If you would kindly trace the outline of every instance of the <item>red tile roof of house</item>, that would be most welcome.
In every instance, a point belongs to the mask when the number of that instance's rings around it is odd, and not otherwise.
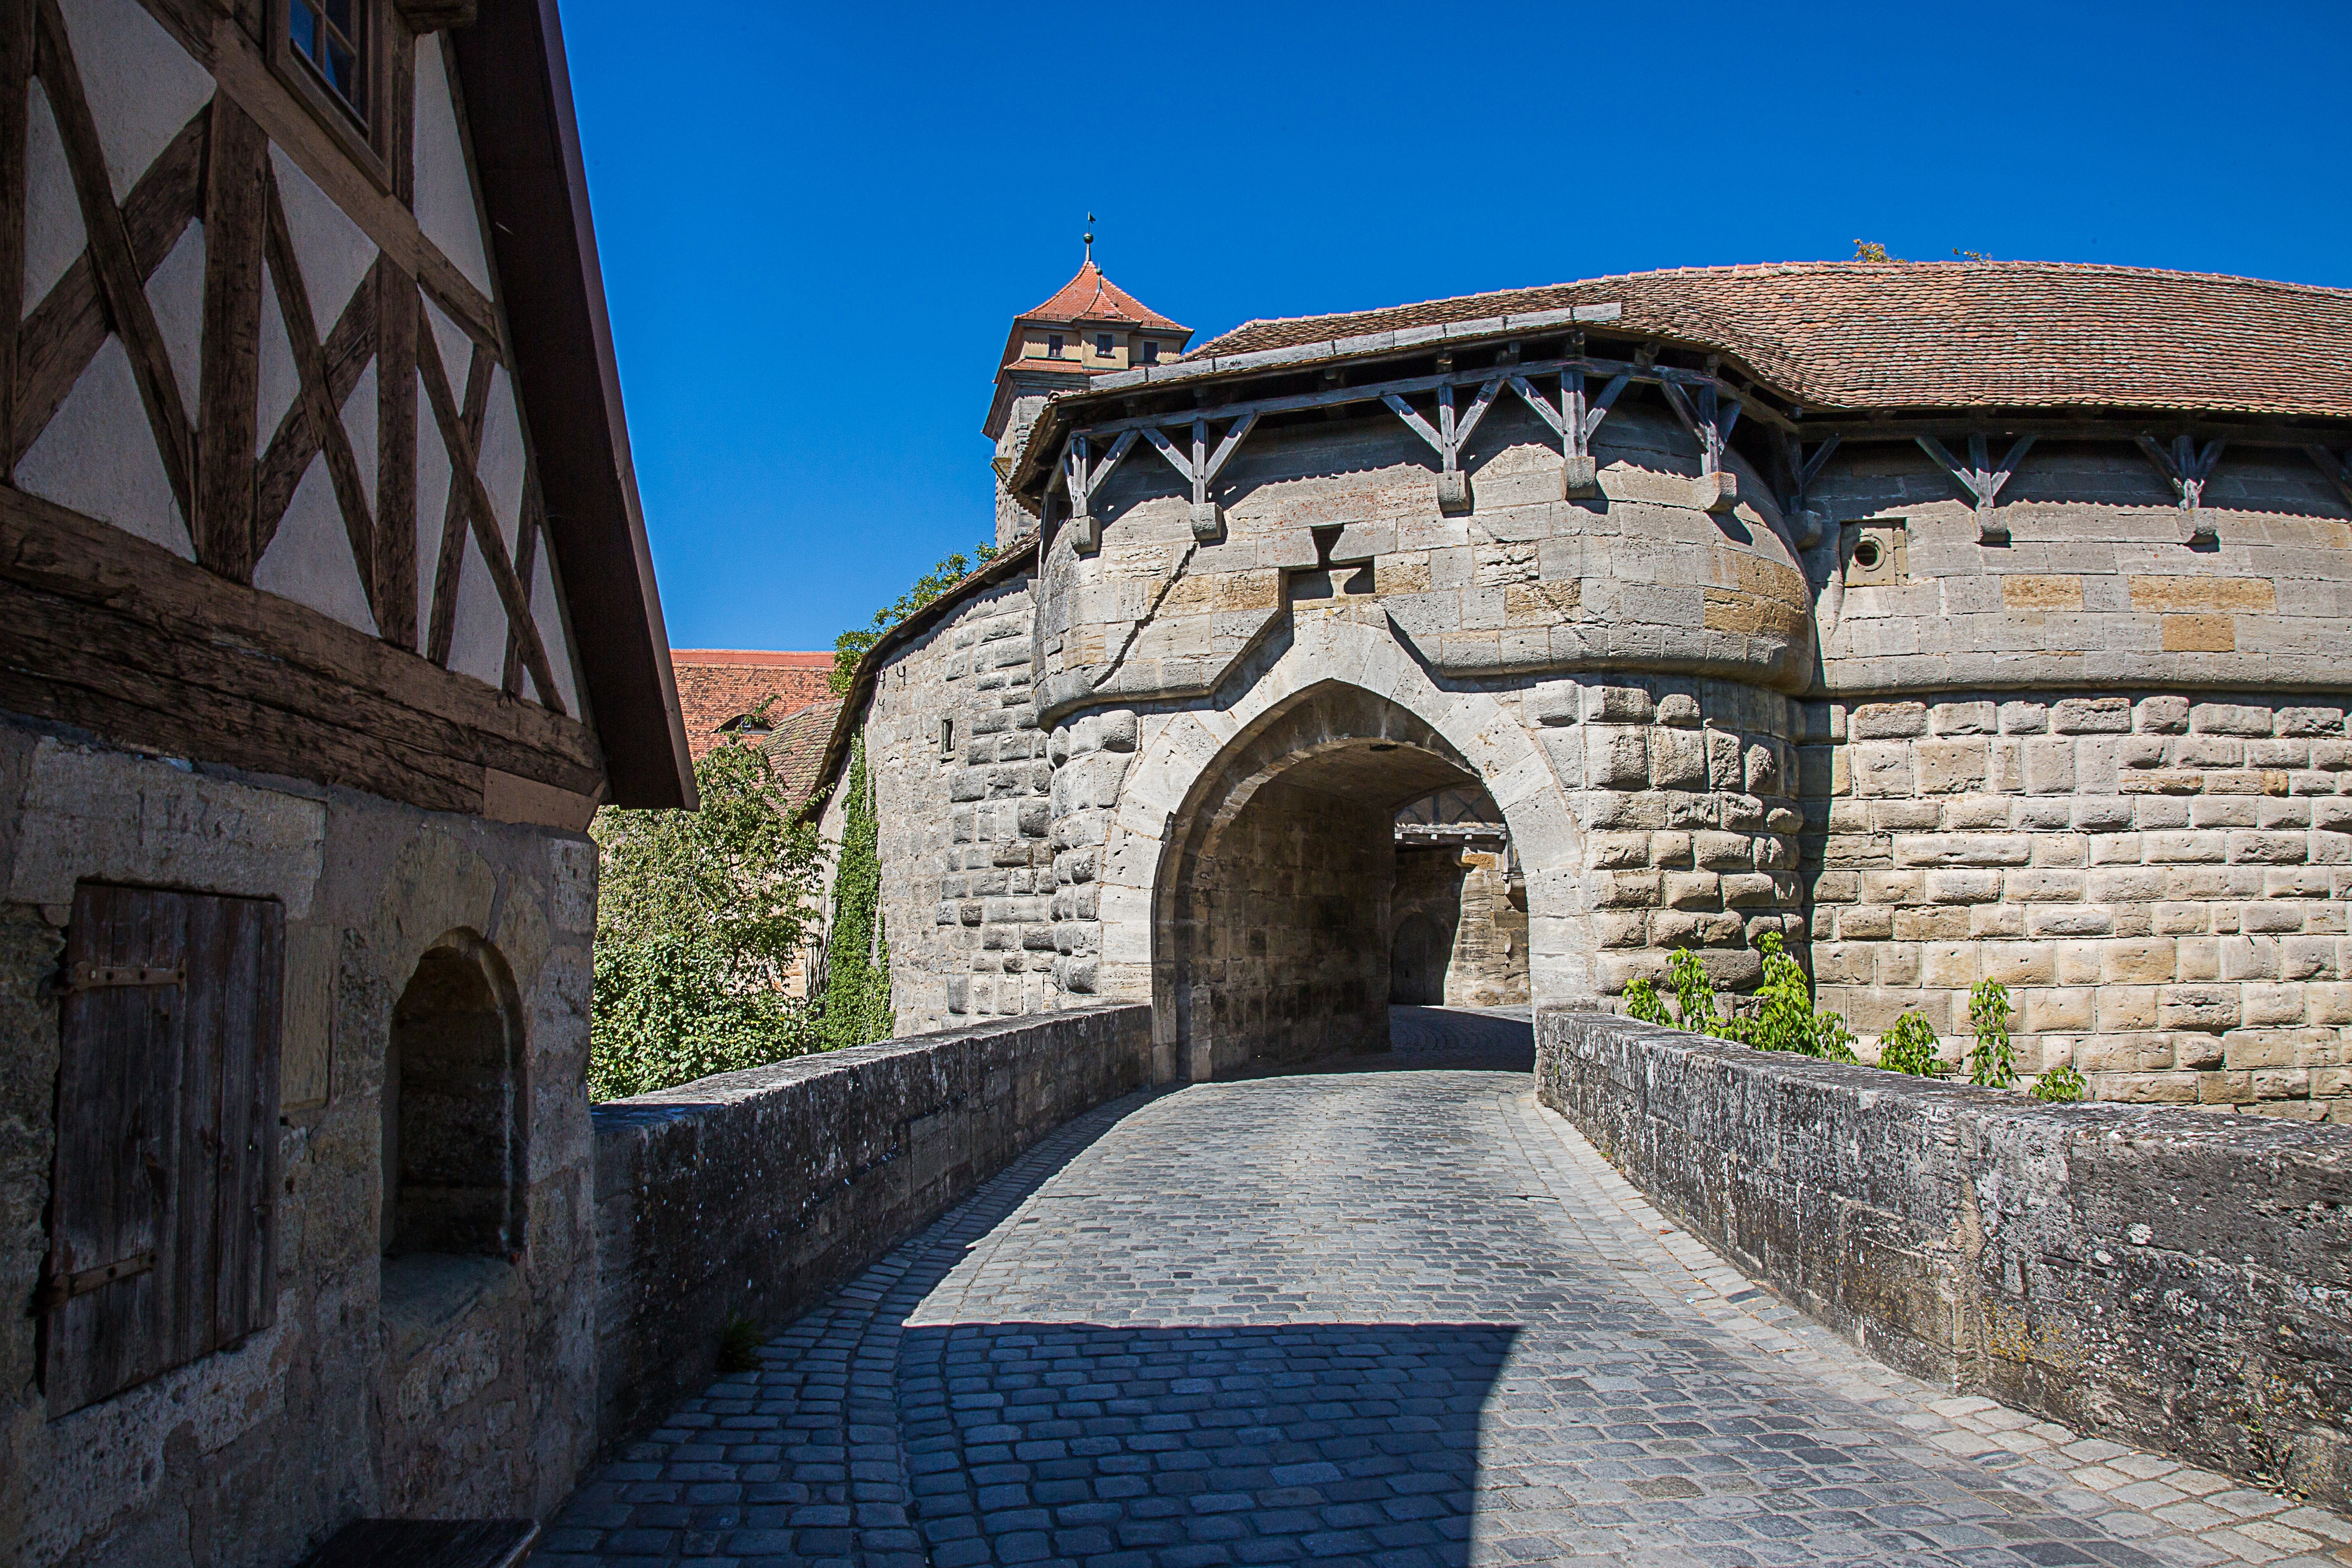
[[[841,698],[825,698],[785,717],[761,744],[789,809],[794,809],[806,801],[818,780],[820,766],[844,702]]]
[[[773,699],[768,716],[772,725],[826,697],[835,656],[829,651],[673,649],[670,655],[691,753],[698,760],[719,743],[725,727]]]
[[[2352,416],[2352,290],[2128,267],[2042,262],[1858,262],[1843,261],[1673,269],[1449,299],[1354,313],[1247,321],[1187,354],[1193,361],[1411,328],[1613,302],[1622,312],[1605,331],[1651,333],[1732,354],[1796,400],[1818,408],[2076,406],[2251,412],[2287,416]]]
[[[1089,258],[1075,277],[1047,300],[1016,319],[1022,321],[1057,322],[1093,321],[1115,321],[1185,335],[1190,330],[1149,309],[1109,280]]]

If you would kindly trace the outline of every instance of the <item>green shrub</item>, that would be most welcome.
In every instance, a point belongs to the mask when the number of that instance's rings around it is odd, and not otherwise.
[[[1880,1067],[1888,1070],[1923,1077],[1939,1076],[1945,1069],[1940,1058],[1937,1036],[1923,1015],[1908,1011],[1882,1037]]]
[[[1969,1056],[1969,1081],[1976,1085],[2005,1089],[2015,1086],[2015,1056],[2007,1027],[2012,1012],[2009,992],[1999,982],[1986,981],[1975,984],[1970,993],[1970,1021],[1976,1041]]]
[[[603,809],[590,830],[602,848],[587,1088],[597,1100],[646,1092],[803,1053],[816,1045],[809,1009],[782,994],[784,975],[801,946],[818,856],[814,828],[786,820],[763,753],[733,742],[713,750],[695,768],[700,807],[696,812]]]
[[[1840,1015],[1816,1011],[1809,982],[1801,966],[1786,954],[1784,939],[1779,931],[1766,931],[1759,941],[1763,972],[1753,1013],[1730,1021],[1736,1033],[1729,1035],[1759,1050],[1792,1052],[1850,1064],[1857,1060],[1851,1047],[1853,1037]]]
[[[1789,1051],[1848,1063],[1857,1060],[1851,1048],[1853,1037],[1839,1015],[1816,1012],[1804,970],[1786,953],[1784,938],[1778,932],[1763,932],[1758,943],[1764,973],[1751,1012],[1718,1012],[1715,987],[1696,953],[1678,949],[1668,957],[1668,980],[1675,994],[1675,1016],[1671,1016],[1652,983],[1644,977],[1630,983],[1622,994],[1626,1015],[1642,1022],[1679,1027],[1764,1050]]]
[[[2087,1085],[2083,1076],[2071,1061],[2044,1072],[2032,1086],[2029,1091],[2033,1098],[2050,1102],[2078,1102],[2085,1098]]]
[[[868,627],[842,633],[836,639],[835,664],[829,676],[829,689],[837,696],[848,692],[857,663],[866,651],[900,621],[940,598],[962,579],[997,555],[997,547],[991,542],[977,546],[971,558],[959,552],[945,558],[931,572],[917,581],[898,600],[877,613]]]
[[[1651,981],[1644,976],[1629,982],[1623,994],[1623,1004],[1626,1016],[1637,1021],[1662,1026],[1672,1026],[1673,1020]]]

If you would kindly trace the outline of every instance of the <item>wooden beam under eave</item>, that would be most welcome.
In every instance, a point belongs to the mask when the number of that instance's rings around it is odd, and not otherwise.
[[[2352,506],[2352,466],[2337,457],[2325,445],[2311,442],[2304,447],[2306,455],[2336,489],[2347,506]]]

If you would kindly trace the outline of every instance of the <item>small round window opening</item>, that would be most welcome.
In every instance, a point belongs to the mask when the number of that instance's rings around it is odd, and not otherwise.
[[[1856,543],[1853,553],[1854,563],[1864,571],[1874,571],[1881,563],[1884,557],[1883,548],[1877,540],[1865,537]]]

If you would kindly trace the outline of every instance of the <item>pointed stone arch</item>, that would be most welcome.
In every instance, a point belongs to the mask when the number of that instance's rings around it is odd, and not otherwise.
[[[1591,994],[1591,943],[1579,875],[1582,837],[1551,764],[1521,721],[1520,695],[1514,683],[1475,684],[1438,679],[1401,647],[1385,621],[1331,615],[1298,617],[1293,635],[1265,663],[1237,672],[1237,686],[1220,704],[1139,714],[1137,754],[1107,827],[1101,856],[1099,993],[1153,1000],[1160,1078],[1203,1076],[1235,1066],[1202,1043],[1179,968],[1194,955],[1181,953],[1188,883],[1267,784],[1327,785],[1354,769],[1347,794],[1359,801],[1384,799],[1386,812],[1446,782],[1476,781],[1496,801],[1528,868],[1530,977],[1535,999],[1546,1003]],[[1385,1006],[1386,933],[1373,944],[1381,969],[1378,1002]]]

